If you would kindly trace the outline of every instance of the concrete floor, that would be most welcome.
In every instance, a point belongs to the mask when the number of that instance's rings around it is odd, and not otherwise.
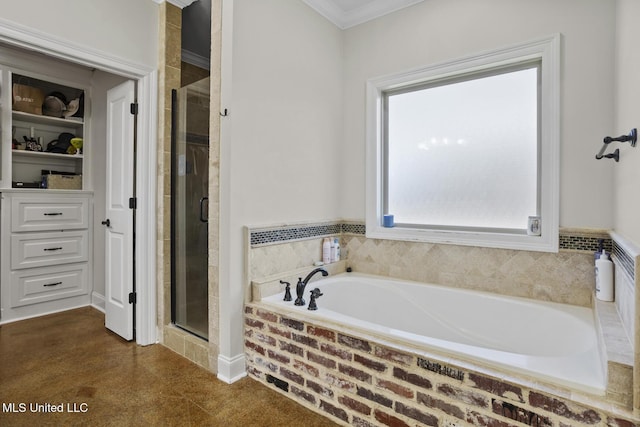
[[[245,378],[231,385],[219,381],[216,376],[160,345],[143,347],[125,341],[104,329],[104,315],[91,307],[78,309],[0,326],[0,426],[59,426],[63,425],[118,426],[160,425],[165,426],[305,426],[336,426],[333,422],[299,405],[252,379]],[[63,413],[51,411],[62,407]]]

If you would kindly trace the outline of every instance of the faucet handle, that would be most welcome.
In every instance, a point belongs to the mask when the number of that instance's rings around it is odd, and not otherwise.
[[[314,288],[310,293],[312,297],[317,298],[323,295],[320,290],[319,288]]]
[[[310,293],[310,300],[308,308],[308,310],[317,310],[318,308],[316,303],[316,299],[323,295],[320,290],[319,288],[314,288]]]
[[[292,299],[291,293],[290,290],[290,283],[282,280],[280,280],[281,285],[282,284],[285,284],[285,294],[283,300],[286,301],[291,301]]]

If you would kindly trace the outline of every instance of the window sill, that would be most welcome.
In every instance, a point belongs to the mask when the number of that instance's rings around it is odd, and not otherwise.
[[[448,244],[506,249],[545,252],[558,252],[559,246],[558,230],[551,230],[539,236],[533,236],[522,234],[513,234],[489,232],[463,231],[453,231],[435,230],[401,227],[384,227],[368,221],[366,228],[366,237],[378,239],[396,240],[429,243]]]

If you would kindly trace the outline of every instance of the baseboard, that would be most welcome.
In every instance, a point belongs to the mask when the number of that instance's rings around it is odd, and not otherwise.
[[[63,312],[80,308],[91,305],[85,302],[71,305],[56,309],[52,309],[40,312],[24,314],[10,319],[6,319],[0,318],[0,325],[7,324],[19,321],[40,317]]]
[[[222,355],[218,355],[218,371],[217,376],[220,380],[230,384],[239,380],[247,375],[245,359],[245,354],[240,354],[230,358]]]
[[[98,294],[100,293],[93,292],[91,296],[91,305],[98,310],[104,313],[105,311],[105,299],[104,295]]]

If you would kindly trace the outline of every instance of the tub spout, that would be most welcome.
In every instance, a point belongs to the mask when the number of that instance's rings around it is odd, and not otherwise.
[[[293,305],[301,306],[305,304],[303,296],[306,286],[309,281],[315,274],[319,272],[326,277],[329,273],[325,269],[320,267],[313,270],[306,276],[304,280],[300,277],[296,287],[296,291],[297,297]]]

